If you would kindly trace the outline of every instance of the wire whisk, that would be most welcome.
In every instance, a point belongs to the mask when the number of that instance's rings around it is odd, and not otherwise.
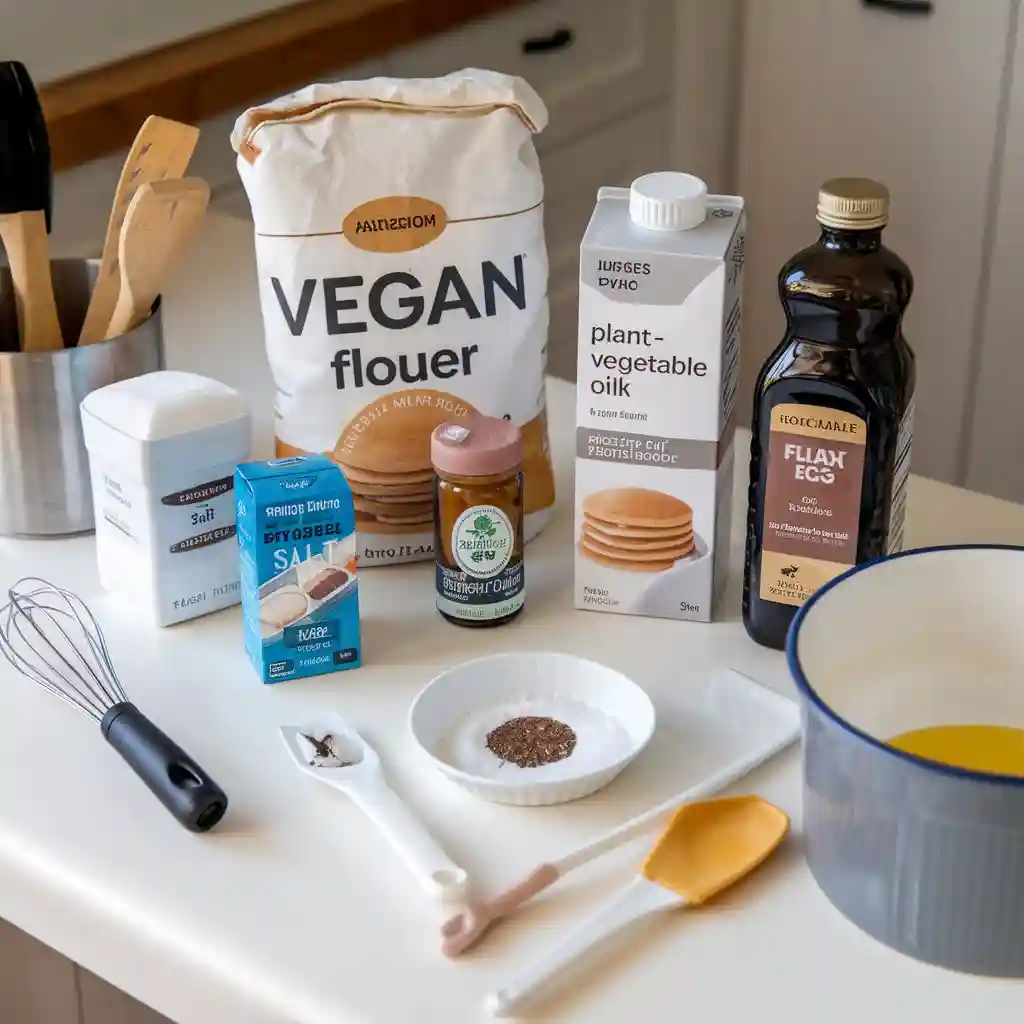
[[[102,629],[91,611],[77,595],[33,576],[18,581],[8,592],[9,601],[0,611],[0,651],[19,672],[99,722],[111,707],[129,701],[115,671]]]
[[[117,676],[103,631],[91,610],[77,595],[36,577],[25,577],[8,590],[8,601],[0,610],[0,651],[15,670],[99,723],[103,735],[180,823],[194,831],[207,831],[220,821],[227,810],[227,795],[202,768],[131,703]]]

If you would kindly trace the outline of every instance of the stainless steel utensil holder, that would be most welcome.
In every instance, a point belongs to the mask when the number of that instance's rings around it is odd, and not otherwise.
[[[132,331],[117,338],[79,348],[75,346],[97,272],[96,263],[79,259],[55,260],[51,265],[58,312],[66,345],[73,346],[58,352],[33,354],[17,352],[16,308],[8,269],[0,267],[0,535],[55,536],[87,532],[95,527],[88,460],[83,438],[79,406],[86,395],[100,387],[156,370],[163,367],[162,321],[158,300],[149,318]]]

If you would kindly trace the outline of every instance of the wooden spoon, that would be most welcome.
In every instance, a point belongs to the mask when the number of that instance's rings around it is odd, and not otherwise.
[[[62,331],[58,316],[51,276],[48,238],[46,232],[44,210],[0,213],[0,236],[6,249],[16,306],[21,352],[36,353],[58,351],[64,348]]]
[[[210,197],[210,188],[203,179],[193,178],[154,182],[140,186],[129,204],[120,235],[118,254],[119,280],[117,304],[101,338],[108,339],[125,334],[146,319],[163,286],[179,262],[203,220]]]
[[[106,329],[117,305],[120,279],[118,263],[119,239],[129,204],[136,190],[143,184],[166,179],[179,179],[184,175],[199,137],[199,128],[153,115],[144,122],[126,159],[117,187],[109,220],[97,279],[78,341],[79,346],[104,340]]]

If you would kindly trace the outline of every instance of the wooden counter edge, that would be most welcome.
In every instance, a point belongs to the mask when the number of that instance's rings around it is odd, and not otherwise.
[[[522,4],[525,0],[304,0],[291,6],[51,83],[39,89],[51,139],[54,169],[63,170],[129,145],[149,113],[194,123],[302,86],[323,75],[482,16]]]

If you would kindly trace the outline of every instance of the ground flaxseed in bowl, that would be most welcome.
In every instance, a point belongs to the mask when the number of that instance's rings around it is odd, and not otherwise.
[[[571,756],[578,740],[572,727],[551,717],[531,715],[509,719],[488,733],[486,739],[486,747],[503,762],[510,762],[522,768],[537,767],[555,762]]]

